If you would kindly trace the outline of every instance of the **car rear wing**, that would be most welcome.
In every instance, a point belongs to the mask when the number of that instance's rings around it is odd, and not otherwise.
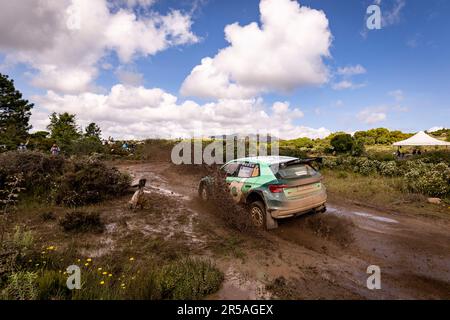
[[[285,167],[298,164],[307,164],[317,171],[318,169],[313,166],[312,163],[318,163],[319,165],[320,166],[323,162],[323,158],[321,157],[312,157],[310,158],[302,158],[293,160],[286,162],[280,164],[280,167]]]

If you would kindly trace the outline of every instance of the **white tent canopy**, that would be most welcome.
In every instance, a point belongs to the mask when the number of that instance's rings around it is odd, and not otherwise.
[[[395,146],[450,146],[450,142],[447,142],[439,140],[430,136],[423,131],[419,132],[413,136],[405,140],[400,141],[393,144]]]

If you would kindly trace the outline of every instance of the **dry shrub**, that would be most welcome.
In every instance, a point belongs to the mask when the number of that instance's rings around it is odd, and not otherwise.
[[[23,174],[23,181],[22,185],[25,189],[25,194],[35,197],[46,197],[49,191],[52,187],[56,178],[62,174],[64,170],[66,160],[60,156],[52,156],[37,152],[17,152],[13,151],[0,154],[0,188],[1,190],[6,180],[10,177],[19,174]]]
[[[98,161],[88,161],[86,160],[73,162],[70,169],[59,179],[59,187],[55,192],[54,198],[57,204],[63,204],[69,206],[79,206],[87,204],[91,204],[99,202],[114,196],[119,196],[125,194],[128,189],[130,184],[130,180],[129,176],[122,174],[115,168],[110,168],[103,163]]]
[[[73,212],[67,212],[63,218],[59,222],[60,226],[62,226],[65,232],[94,232],[99,233],[103,232],[104,228],[104,224],[100,217],[100,214],[97,212],[87,212],[75,211]]]
[[[40,218],[45,222],[49,221],[56,220],[56,217],[54,213],[50,211],[46,211],[40,214]]]
[[[70,160],[61,156],[53,156],[37,152],[7,152],[0,155],[0,190],[3,189],[8,180],[15,175],[21,174],[23,178],[21,185],[25,190],[22,194],[38,201],[54,201],[58,204],[62,204],[70,206],[77,206],[99,202],[108,198],[124,194],[127,190],[129,186],[130,180],[129,176],[121,173],[117,169],[106,166],[104,163],[94,160]]]

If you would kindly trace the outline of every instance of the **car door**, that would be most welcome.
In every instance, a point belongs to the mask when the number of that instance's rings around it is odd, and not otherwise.
[[[241,162],[234,176],[227,178],[227,183],[229,183],[230,191],[231,194],[237,203],[245,199],[245,195],[253,188],[255,187],[255,181],[257,176],[259,176],[259,165],[255,163],[247,162]]]

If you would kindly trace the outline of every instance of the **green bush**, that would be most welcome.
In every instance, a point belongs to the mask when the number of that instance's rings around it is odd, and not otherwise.
[[[177,261],[163,267],[159,276],[161,289],[162,298],[165,299],[188,300],[199,299],[218,290],[223,280],[223,274],[218,270],[209,262],[189,258],[179,261]]]
[[[430,196],[445,197],[450,194],[450,168],[447,162],[441,162],[436,164],[432,163],[427,163],[419,159],[406,160],[402,161],[381,161],[358,157],[341,156],[337,157],[325,157],[323,163],[324,167],[336,170],[352,171],[366,176],[378,174],[382,176],[392,177],[397,176],[403,176],[403,185],[402,189],[406,191],[418,193]]]
[[[448,165],[444,163],[440,163],[435,165],[425,165],[424,163],[420,163],[415,167],[414,167],[405,174],[406,187],[413,192],[421,193],[426,195],[439,197],[448,195],[450,192],[450,169]]]
[[[353,148],[354,144],[354,140],[350,134],[340,134],[333,137],[330,142],[332,147],[333,147],[336,152],[343,152],[341,153],[350,152]]]
[[[394,176],[398,175],[399,171],[398,169],[395,161],[389,161],[385,162],[381,162],[379,169],[381,175],[386,176]]]

